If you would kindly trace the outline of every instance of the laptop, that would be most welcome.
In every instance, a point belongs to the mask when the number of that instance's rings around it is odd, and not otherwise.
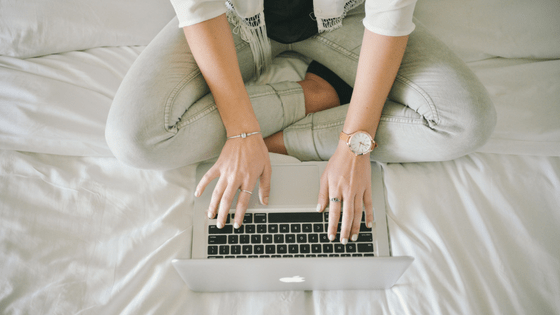
[[[312,290],[357,290],[386,289],[392,287],[412,262],[414,258],[407,256],[392,257],[385,208],[385,197],[381,166],[372,162],[372,193],[374,208],[374,224],[370,230],[362,220],[359,236],[356,242],[349,241],[346,245],[340,244],[339,235],[332,243],[327,238],[328,207],[323,214],[316,212],[320,179],[327,162],[296,162],[272,165],[271,188],[268,206],[261,205],[258,199],[258,183],[252,195],[240,229],[233,229],[233,218],[237,196],[234,200],[226,226],[222,230],[216,227],[217,219],[208,219],[207,211],[216,180],[209,184],[202,195],[195,199],[191,258],[173,259],[172,264],[191,290],[201,292]],[[202,163],[197,167],[196,176],[198,182],[213,163]]]

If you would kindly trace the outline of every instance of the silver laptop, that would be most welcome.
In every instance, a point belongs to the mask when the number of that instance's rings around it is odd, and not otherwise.
[[[272,165],[271,189],[268,206],[261,205],[258,200],[258,183],[256,186],[245,215],[243,225],[238,229],[233,229],[233,217],[236,200],[232,203],[227,225],[222,229],[216,229],[217,219],[208,219],[207,211],[216,180],[209,184],[203,194],[195,200],[191,257],[173,260],[172,264],[192,291],[204,292],[303,290],[341,290],[386,289],[392,287],[412,262],[414,258],[406,256],[392,257],[385,208],[385,198],[381,167],[376,163],[372,163],[372,194],[374,206],[374,228],[368,229],[363,221],[357,242],[349,241],[347,245],[340,244],[339,235],[332,243],[327,238],[328,209],[323,213],[316,212],[320,176],[326,166],[326,162],[299,162],[297,163]],[[196,177],[198,182],[210,167],[211,162],[198,165]]]

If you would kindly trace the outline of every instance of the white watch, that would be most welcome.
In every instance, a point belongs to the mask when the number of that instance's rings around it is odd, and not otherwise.
[[[340,133],[339,139],[345,142],[348,146],[352,153],[356,155],[363,155],[373,151],[373,149],[377,147],[377,143],[373,139],[370,134],[364,131],[358,131],[351,134],[347,134],[343,132]]]

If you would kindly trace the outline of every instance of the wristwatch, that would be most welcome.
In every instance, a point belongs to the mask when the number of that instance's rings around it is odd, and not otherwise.
[[[378,146],[376,142],[373,139],[370,134],[364,131],[358,131],[351,134],[347,134],[343,132],[340,133],[339,139],[345,142],[348,146],[351,151],[357,156],[366,154],[372,151]]]

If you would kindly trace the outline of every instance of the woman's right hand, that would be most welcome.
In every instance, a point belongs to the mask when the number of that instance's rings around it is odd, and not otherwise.
[[[261,134],[255,134],[242,138],[228,139],[225,144],[216,163],[203,177],[197,186],[195,193],[196,197],[200,196],[211,181],[219,176],[218,181],[213,192],[208,212],[208,217],[213,219],[218,212],[217,224],[218,228],[224,227],[235,195],[239,190],[233,227],[237,228],[242,225],[245,212],[248,206],[251,195],[247,191],[253,191],[257,181],[260,177],[259,188],[259,201],[267,206],[270,189],[271,167],[268,151]]]

